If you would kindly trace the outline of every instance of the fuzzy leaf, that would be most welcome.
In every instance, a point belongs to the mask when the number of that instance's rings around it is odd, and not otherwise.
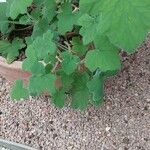
[[[74,81],[74,78],[73,74],[69,75],[68,75],[63,72],[62,72],[59,74],[61,79],[62,84],[62,88],[66,91],[69,91],[71,89],[73,81]]]
[[[53,33],[49,30],[47,32],[43,34],[43,36],[38,37],[31,43],[29,40],[29,45],[26,50],[26,54],[27,58],[24,60],[23,65],[23,69],[27,71],[31,71],[32,73],[32,69],[31,69],[34,64],[38,61],[44,60],[50,55],[48,54],[52,54],[53,57],[53,53],[54,54],[56,50],[56,46],[54,42],[52,42],[53,37]]]
[[[53,95],[54,94],[56,90],[55,85],[56,77],[54,75],[50,74],[45,74],[47,75],[37,76],[32,76],[29,81],[29,92],[32,94],[40,95],[41,94],[44,92],[48,92],[48,93]]]
[[[118,47],[130,53],[134,52],[134,49],[138,47],[144,40],[145,39],[147,34],[150,29],[150,1],[148,0],[97,0],[91,1],[87,0],[83,0],[80,2],[81,8],[81,12],[87,13],[91,15],[97,15],[101,13],[102,15],[101,25],[100,27],[99,34],[105,33],[109,36],[110,41]]]
[[[37,23],[37,20],[38,22],[41,18],[41,7],[37,8],[39,7],[35,8],[34,8],[31,13],[30,16],[32,17],[32,21],[35,23],[33,24]]]
[[[79,57],[76,56],[71,54],[72,53],[67,52],[65,52],[62,54],[64,59],[62,63],[62,68],[64,72],[68,75],[73,73],[77,67],[78,64],[80,60]]]
[[[9,10],[8,13],[9,11],[8,16],[9,17],[13,18],[11,19],[16,19],[16,18],[19,14],[23,14],[27,12],[27,7],[29,7],[32,3],[33,0],[8,0],[8,8],[7,9]]]
[[[94,15],[91,13],[92,12],[90,11],[94,9],[95,10],[94,8],[94,7],[97,3],[98,7],[99,5],[98,1],[99,2],[102,0],[91,0],[93,1],[89,0],[80,0],[80,10],[82,13],[83,14],[87,13],[91,15]],[[93,11],[95,12],[97,11]]]
[[[85,60],[85,64],[89,69],[89,70],[93,72],[94,71],[98,68],[103,72],[109,71],[120,70],[121,67],[120,60],[119,56],[118,51],[108,51],[92,50],[93,51],[89,51],[86,56]]]
[[[0,40],[0,53],[8,53],[6,51],[11,45],[11,43],[5,40]]]
[[[68,32],[66,31],[71,31],[73,27],[73,25],[77,24],[77,20],[79,16],[78,17],[78,13],[73,13],[72,10],[71,3],[67,2],[63,4],[62,8],[62,12],[59,14],[58,15],[58,31],[63,34],[64,33]]]
[[[65,93],[62,89],[61,91],[57,91],[53,96],[53,102],[55,105],[56,106],[60,108],[62,108],[65,104]]]
[[[29,45],[26,50],[26,54],[27,58],[23,61],[22,68],[23,70],[27,71],[31,71],[32,66],[38,61],[37,55],[35,51],[35,50],[32,45]]]
[[[82,110],[86,109],[89,102],[89,91],[86,85],[87,85],[88,77],[88,75],[86,74],[79,74],[77,75],[76,75],[74,80],[75,82],[73,84],[72,98],[72,102],[71,104],[72,108],[76,109],[80,108],[78,109]]]
[[[42,13],[44,17],[45,18],[47,18],[50,22],[56,14],[56,2],[52,0],[44,0],[44,7],[42,11]]]
[[[32,67],[31,70],[32,74],[35,75],[39,76],[45,74],[45,69],[44,65],[40,62],[35,62]]]
[[[30,37],[26,37],[25,40],[27,47],[33,43],[33,41],[31,37],[29,36]]]
[[[4,33],[8,30],[8,21],[7,23],[8,19],[6,15],[6,4],[4,3],[0,3],[0,30],[3,34]]]
[[[83,45],[82,41],[79,37],[75,37],[72,39],[72,43],[73,47],[72,48],[75,53],[77,53],[77,55],[81,56],[85,55],[85,54],[87,50],[87,46]]]
[[[31,22],[30,18],[26,15],[22,16],[19,20],[19,23],[22,24],[26,25],[31,24]]]
[[[25,99],[29,97],[29,93],[27,89],[23,87],[23,81],[21,80],[17,80],[15,83],[15,84],[12,89],[11,94],[11,98],[16,100],[20,100],[21,98]]]
[[[87,87],[85,87],[85,88],[79,91],[74,91],[74,92],[72,96],[72,105],[71,103],[72,108],[76,109],[85,110],[86,109],[89,102],[89,92]]]
[[[19,50],[25,47],[25,43],[24,45],[23,40],[19,39],[16,39],[11,42],[13,43],[9,43],[8,41],[1,40],[0,43],[0,53],[2,53],[5,57],[6,55],[7,62],[10,63],[14,61],[19,54]]]
[[[148,0],[130,0],[126,1],[122,0],[121,1],[115,0],[106,0],[101,2],[100,11],[102,11],[103,17],[102,25],[108,25],[108,36],[111,42],[113,43],[120,48],[124,49],[128,52],[130,53],[134,51],[134,49],[138,47],[144,40],[150,28],[150,1]]]
[[[108,37],[104,35],[102,36],[96,36],[96,39],[95,37],[94,42],[96,49],[99,49],[103,51],[107,50],[108,51],[113,51],[119,49],[117,47],[110,42]]]
[[[44,33],[48,31],[49,27],[49,23],[47,19],[46,18],[40,19],[35,23],[33,30],[32,37],[31,35],[32,39],[36,39],[39,35],[40,38],[43,34]]]
[[[85,45],[90,43],[90,42],[94,41],[94,40],[96,36],[98,31],[99,31],[100,27],[101,16],[96,17],[92,17],[87,14],[85,14],[81,16],[78,21],[78,24],[82,26],[80,32],[80,33],[83,37],[83,42]]]
[[[92,103],[96,105],[97,105],[101,104],[103,99],[104,94],[103,83],[104,85],[103,77],[102,76],[98,74],[99,75],[95,75],[92,80],[90,80],[87,84],[89,90],[92,95]]]
[[[36,6],[41,7],[42,3],[43,5],[43,0],[33,0],[33,2]]]
[[[42,35],[44,36],[37,37],[33,43],[33,48],[34,48],[38,58],[40,60],[44,59],[48,54],[54,54],[56,50],[56,46],[54,42],[52,42],[53,37],[53,33],[49,30],[47,32]]]

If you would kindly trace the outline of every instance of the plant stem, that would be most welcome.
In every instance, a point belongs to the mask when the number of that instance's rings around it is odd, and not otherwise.
[[[56,56],[56,58],[61,64],[62,62],[62,60],[58,57],[60,56]]]
[[[7,20],[9,21],[1,21],[0,23],[7,23],[18,24],[23,25],[25,24],[18,22],[20,21],[13,21]]]
[[[15,29],[15,31],[20,31],[28,29],[31,29],[33,26],[32,25],[21,29]]]
[[[70,53],[73,52],[70,45],[67,41],[65,41],[63,42],[67,45],[68,49],[68,50]]]
[[[67,50],[69,49],[65,46],[59,43],[56,43],[59,47],[65,50]]]
[[[54,73],[55,73],[56,70],[59,64],[59,61],[57,61],[54,66],[51,72]]]

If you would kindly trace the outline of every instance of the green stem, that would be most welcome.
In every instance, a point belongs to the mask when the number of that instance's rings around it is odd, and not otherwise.
[[[57,45],[61,48],[65,50],[67,50],[69,49],[65,46],[61,44],[56,42]]]
[[[29,29],[30,29],[34,26],[30,25],[32,26],[28,26],[24,28],[19,29],[15,29],[15,31],[21,31]]]
[[[7,20],[9,21],[1,21],[0,23],[5,23],[18,24],[23,25],[25,24],[18,22],[20,21],[11,21]]]

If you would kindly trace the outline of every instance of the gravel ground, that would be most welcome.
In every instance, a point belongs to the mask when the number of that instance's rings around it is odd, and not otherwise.
[[[0,114],[1,120],[0,124],[1,130],[0,136],[5,139],[10,140],[31,146],[40,150],[92,150],[150,150],[150,38],[140,49],[138,53],[129,57],[124,57],[123,62],[124,64],[122,70],[117,76],[110,79],[106,82],[106,100],[102,107],[99,108],[89,107],[85,113],[78,111],[74,111],[69,108],[65,108],[61,110],[57,109],[50,103],[49,99],[44,97],[32,98],[30,100],[16,103],[10,101],[9,95],[10,85],[1,76],[0,81]]]

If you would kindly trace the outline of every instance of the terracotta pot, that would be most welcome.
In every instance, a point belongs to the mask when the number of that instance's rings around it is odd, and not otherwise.
[[[26,83],[27,83],[30,76],[30,73],[26,72],[21,69],[22,63],[21,61],[16,61],[11,64],[7,64],[6,60],[2,57],[0,55],[0,74],[4,77],[10,82],[13,82],[18,79],[22,79],[26,85]]]

